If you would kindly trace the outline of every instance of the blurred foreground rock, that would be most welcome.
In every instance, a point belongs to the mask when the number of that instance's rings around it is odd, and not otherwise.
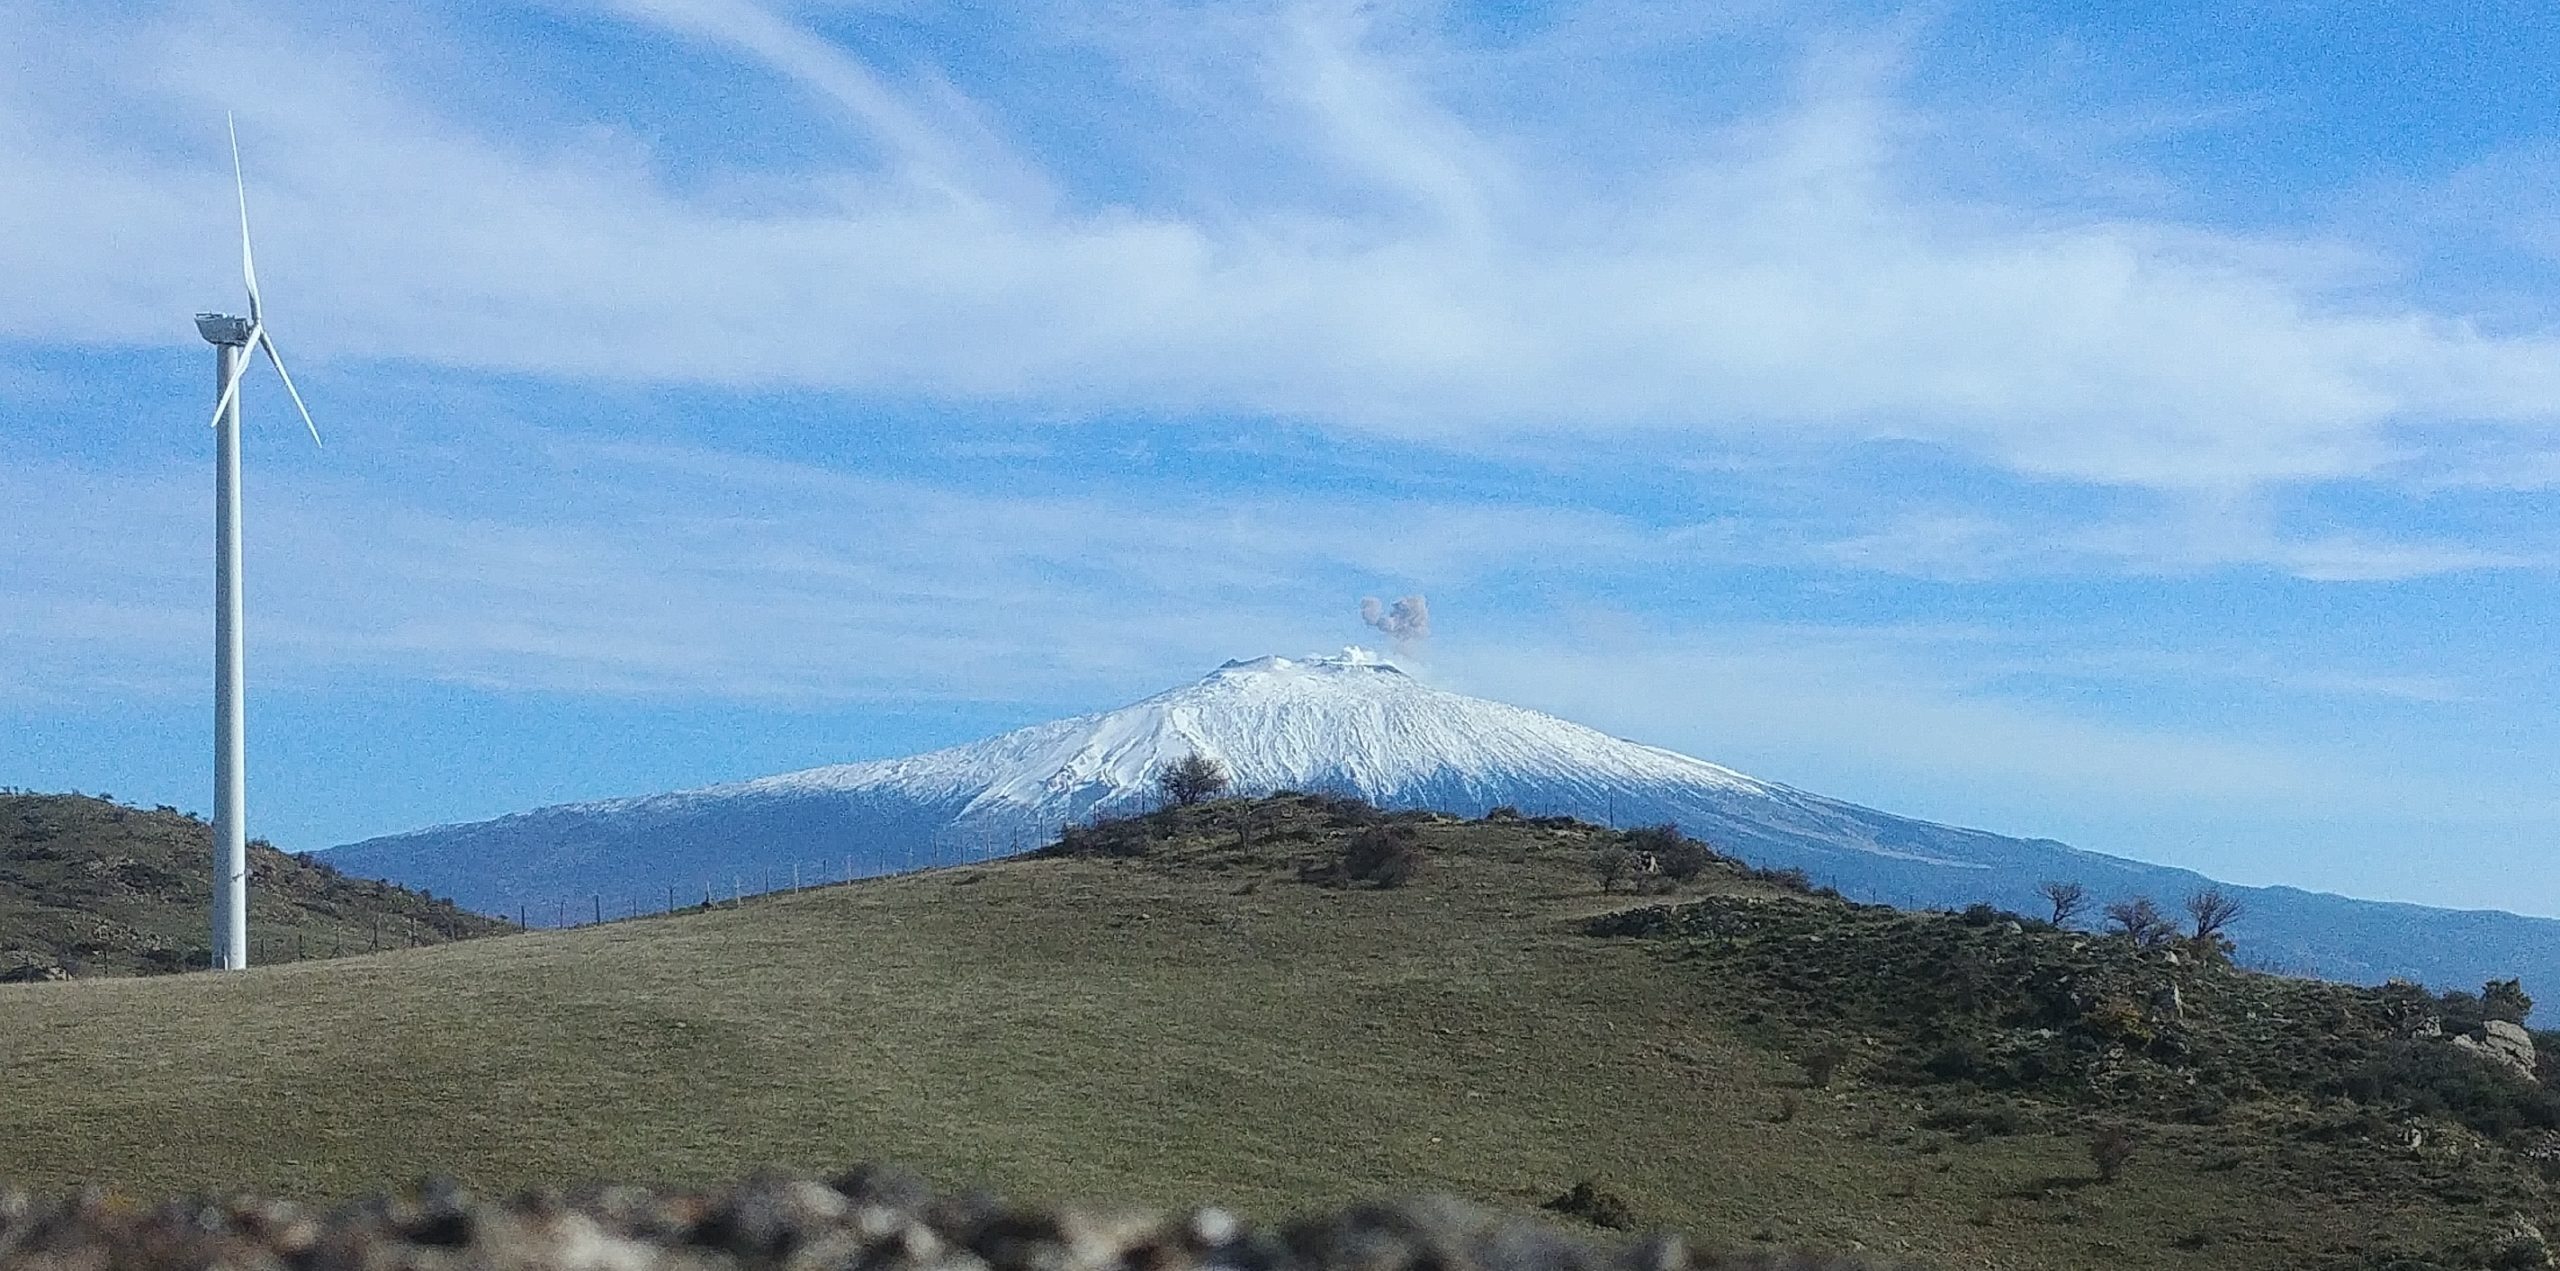
[[[655,1271],[680,1268],[859,1268],[866,1271],[1699,1271],[1746,1268],[1848,1271],[1882,1264],[1760,1253],[1728,1259],[1693,1252],[1677,1237],[1653,1236],[1605,1246],[1563,1236],[1550,1228],[1453,1201],[1433,1199],[1357,1207],[1272,1228],[1253,1228],[1216,1209],[1177,1215],[1014,1207],[987,1198],[935,1196],[909,1175],[866,1167],[829,1181],[766,1174],[732,1188],[696,1192],[609,1186],[488,1201],[432,1182],[413,1196],[368,1200],[324,1214],[288,1202],[240,1197],[145,1204],[105,1191],[48,1200],[0,1189],[0,1267],[10,1271],[465,1271]]]

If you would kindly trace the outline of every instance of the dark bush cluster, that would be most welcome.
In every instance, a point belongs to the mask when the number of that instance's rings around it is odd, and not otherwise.
[[[2138,947],[2146,949],[2165,948],[2177,935],[2176,926],[2148,896],[2135,896],[2112,902],[2104,907],[2103,913],[2112,926],[2114,934],[2129,940]]]
[[[2524,1130],[2560,1129],[2560,1098],[2497,1066],[2429,1037],[2386,1041],[2335,1081],[2331,1092],[2370,1106],[2399,1107],[2419,1114],[2453,1119],[2493,1138]]]
[[[1364,799],[1351,795],[1327,793],[1313,793],[1303,797],[1323,817],[1329,829],[1353,829],[1380,824],[1389,819],[1389,814]]]
[[[2480,995],[2484,1017],[2522,1025],[2530,1015],[2533,1007],[2533,999],[2525,991],[2519,979],[2488,981]]]
[[[1816,884],[1804,870],[1795,867],[1773,868],[1745,867],[1742,872],[1747,879],[1786,890],[1829,899],[1840,899],[1841,895],[1836,889]]]
[[[1564,1193],[1545,1203],[1541,1208],[1603,1228],[1614,1230],[1633,1230],[1637,1224],[1631,1207],[1623,1196],[1586,1178],[1575,1184]]]
[[[1405,825],[1372,826],[1356,834],[1345,846],[1340,864],[1340,873],[1347,881],[1366,882],[1380,888],[1399,887],[1410,881],[1423,865],[1424,855],[1411,828]]]
[[[1169,805],[1187,807],[1215,798],[1227,792],[1231,784],[1229,772],[1221,761],[1195,752],[1164,767],[1157,775],[1158,790]]]
[[[1062,825],[1056,841],[1033,852],[1034,857],[1075,857],[1136,858],[1148,853],[1156,837],[1147,817],[1097,817],[1087,823]]]
[[[1662,876],[1681,883],[1692,880],[1723,858],[1706,844],[1683,834],[1674,823],[1635,828],[1622,833],[1620,844],[1628,851],[1653,858]]]

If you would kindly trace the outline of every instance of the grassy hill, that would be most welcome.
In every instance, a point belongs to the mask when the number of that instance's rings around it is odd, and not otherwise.
[[[1718,861],[1669,896],[1600,890],[1591,863],[1624,836],[1576,823],[1393,816],[1310,796],[1189,808],[1074,836],[1047,856],[780,895],[707,912],[212,976],[0,987],[0,1178],[45,1187],[96,1181],[142,1191],[248,1188],[339,1197],[439,1172],[491,1190],[600,1177],[692,1185],[765,1164],[819,1171],[877,1158],[1028,1197],[1165,1205],[1217,1202],[1265,1217],[1381,1194],[1441,1191],[1530,1213],[1582,1183],[1573,1214],[1680,1228],[1713,1246],[1850,1248],[1964,1268],[2530,1266],[2558,1206],[2541,1170],[2555,1105],[2534,1083],[2437,1035],[2477,1025],[2482,1004],[2265,977],[1991,914],[1913,915],[1845,903]],[[2125,1151],[2101,1171],[2093,1146]]]
[[[145,810],[86,795],[0,794],[0,977],[166,972],[206,965],[211,887],[212,829],[206,822],[168,808]],[[329,866],[250,843],[252,963],[322,958],[492,934],[512,927],[394,885],[346,877]]]

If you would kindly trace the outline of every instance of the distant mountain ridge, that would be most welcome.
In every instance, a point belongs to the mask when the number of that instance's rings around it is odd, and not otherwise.
[[[1382,805],[1478,814],[1499,805],[1633,824],[1669,821],[1759,866],[1797,868],[1853,897],[1910,905],[1990,904],[2036,912],[2041,880],[2076,879],[2099,901],[2146,893],[2168,906],[2211,881],[2203,875],[2028,839],[1914,820],[1767,782],[1680,753],[1617,738],[1540,712],[1435,689],[1356,649],[1338,657],[1236,660],[1197,681],[1113,711],[1069,718],[909,758],[831,766],[684,792],[569,805],[372,839],[331,850],[325,858],[347,872],[403,880],[495,914],[617,896],[636,907],[787,884],[795,867],[804,881],[899,870],[936,859],[1002,854],[1043,844],[1066,822],[1145,809],[1155,797],[1154,773],[1193,752],[1221,760],[1242,792],[1306,789],[1356,794]],[[2533,984],[2560,984],[2560,920],[2369,901],[2278,887],[2238,889],[2249,911],[2234,930],[2244,961],[2366,983],[2397,976],[2457,987],[2520,974]]]

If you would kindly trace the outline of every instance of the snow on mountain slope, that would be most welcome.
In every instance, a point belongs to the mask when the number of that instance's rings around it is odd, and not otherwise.
[[[1338,658],[1265,658],[1230,663],[1200,681],[1110,713],[1072,718],[909,759],[821,768],[700,792],[705,797],[897,788],[925,797],[968,795],[961,817],[1033,818],[1045,826],[1096,810],[1127,811],[1152,798],[1156,774],[1166,765],[1195,753],[1223,761],[1240,790],[1339,788],[1390,801],[1464,788],[1496,801],[1527,783],[1557,798],[1574,791],[1601,798],[1614,786],[1663,783],[1763,793],[1769,786],[1712,764],[1618,739],[1541,713],[1427,688],[1392,665],[1354,652]]]
[[[341,869],[428,888],[477,909],[532,917],[640,910],[810,880],[876,873],[1036,847],[1066,822],[1149,807],[1158,770],[1194,752],[1221,760],[1244,793],[1291,788],[1355,793],[1381,804],[1475,814],[1499,805],[1628,825],[1669,821],[1759,865],[1798,868],[1856,898],[1907,904],[1991,903],[2031,911],[2040,880],[2078,879],[2102,899],[2145,892],[2169,904],[2208,881],[2199,875],[2066,847],[1903,818],[1792,789],[1525,709],[1434,689],[1355,649],[1339,657],[1234,661],[1198,681],[1114,711],[1057,721],[910,758],[833,766],[678,793],[547,808],[473,824],[434,827],[333,849],[328,858]],[[2245,954],[2282,966],[2367,981],[2397,975],[2455,984],[2560,969],[2560,921],[2359,901],[2280,888],[2252,890],[2238,934]]]

